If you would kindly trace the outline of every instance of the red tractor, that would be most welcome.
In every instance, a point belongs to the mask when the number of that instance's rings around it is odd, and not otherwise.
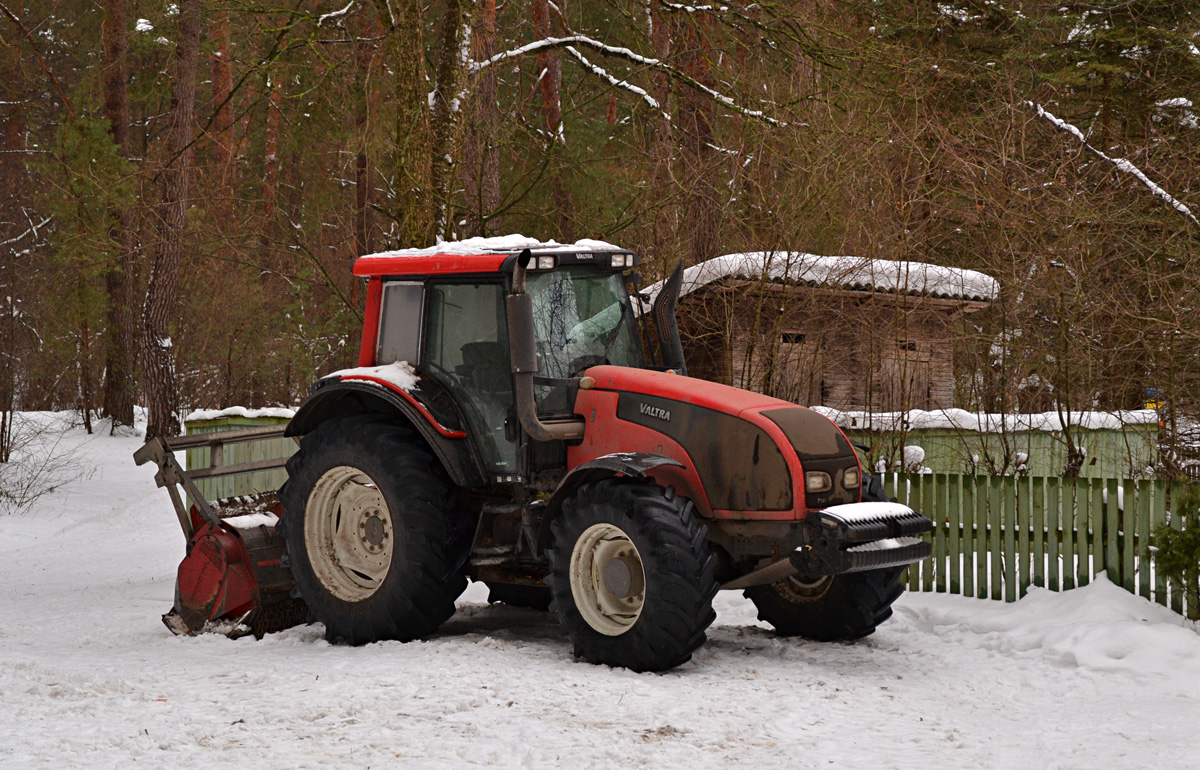
[[[359,367],[322,378],[285,430],[300,443],[279,496],[283,511],[275,530],[287,546],[284,560],[310,616],[325,625],[327,638],[354,644],[428,636],[450,617],[468,578],[489,584],[492,600],[556,611],[578,658],[641,671],[660,671],[684,663],[705,640],[717,589],[742,589],[780,635],[845,641],[868,635],[891,614],[904,566],[929,556],[928,519],[886,499],[837,425],[804,406],[686,376],[674,311],[683,273],[677,269],[647,310],[633,282],[637,255],[596,242],[517,249],[484,240],[482,247],[371,254],[356,261],[354,273],[369,279]]]

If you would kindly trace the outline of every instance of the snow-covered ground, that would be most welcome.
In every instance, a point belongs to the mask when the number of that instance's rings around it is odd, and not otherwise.
[[[172,601],[174,572],[184,545],[165,491],[154,487],[151,470],[132,464],[137,437],[89,437],[71,428],[57,446],[73,457],[76,477],[17,514],[0,515],[0,768],[254,767],[463,767],[1048,768],[1191,768],[1198,764],[1194,732],[1200,713],[1200,635],[1175,615],[1104,582],[1064,594],[1036,591],[1015,606],[936,594],[908,594],[898,602],[896,616],[868,639],[851,646],[776,639],[740,594],[722,593],[708,643],[690,663],[664,675],[641,675],[575,662],[549,614],[485,604],[486,589],[474,584],[461,599],[459,612],[434,639],[410,644],[386,643],[354,648],[329,646],[318,627],[299,627],[263,640],[173,637],[158,619]]]

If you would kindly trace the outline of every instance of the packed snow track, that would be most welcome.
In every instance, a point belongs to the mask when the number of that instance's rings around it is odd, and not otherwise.
[[[3,768],[254,767],[816,768],[1183,768],[1195,766],[1194,728],[1200,713],[1200,634],[1177,616],[1102,581],[1062,595],[1036,590],[1015,606],[942,595],[908,594],[896,604],[896,615],[873,636],[850,646],[776,638],[741,594],[722,592],[708,642],[689,663],[662,675],[643,675],[576,662],[552,615],[486,603],[486,587],[473,584],[460,599],[458,613],[435,637],[415,643],[383,643],[354,648],[328,645],[320,627],[299,627],[261,640],[175,637],[158,620],[172,602],[174,573],[185,544],[165,493],[130,458],[141,438],[86,435],[51,416],[35,416],[53,428],[24,449],[69,457],[72,478],[19,512],[0,514],[0,764]]]

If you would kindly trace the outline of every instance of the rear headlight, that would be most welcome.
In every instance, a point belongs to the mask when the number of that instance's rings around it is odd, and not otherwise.
[[[860,484],[860,479],[859,472],[856,468],[852,468],[845,471],[843,475],[843,486],[848,489],[857,488]]]
[[[539,256],[537,259],[537,268],[543,270],[552,270],[555,266],[555,258],[552,256]]]
[[[828,491],[833,487],[832,480],[829,474],[821,471],[810,471],[805,473],[805,481],[806,493],[818,493]]]

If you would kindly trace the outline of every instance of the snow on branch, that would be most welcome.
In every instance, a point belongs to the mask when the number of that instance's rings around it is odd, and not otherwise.
[[[1045,119],[1060,129],[1072,135],[1081,142],[1084,148],[1113,165],[1119,170],[1132,175],[1140,181],[1156,196],[1187,217],[1195,224],[1200,224],[1200,222],[1190,208],[1167,192],[1144,174],[1136,165],[1124,158],[1113,158],[1091,145],[1079,128],[1055,116],[1040,105],[1027,101],[1026,105],[1035,110],[1038,116]]]
[[[658,110],[660,106],[659,102],[648,94],[645,90],[624,80],[620,80],[603,68],[593,64],[574,47],[567,45],[566,50],[586,68],[601,78],[606,80],[615,87],[623,89],[641,97],[652,109]],[[664,111],[663,116],[670,122],[670,115]]]
[[[763,121],[772,125],[782,126],[786,124],[770,117],[760,110],[752,110],[738,104],[731,98],[701,83],[661,60],[642,56],[625,47],[611,46],[584,35],[573,35],[559,38],[551,37],[529,43],[497,54],[488,59],[471,64],[472,71],[477,72],[499,63],[551,48],[579,45],[589,47],[603,54],[622,58],[640,65],[667,73],[673,78],[703,93],[741,115]]]
[[[724,5],[719,6],[713,5],[692,6],[669,2],[662,0],[661,4],[665,7],[675,11],[681,11],[689,13],[706,12],[725,12],[729,10],[729,7]]]
[[[0,242],[0,246],[5,246],[17,243],[32,233],[36,238],[38,234],[38,230],[51,222],[52,217],[46,217],[43,221],[35,225],[31,220],[29,229],[14,237]]]
[[[340,10],[321,15],[318,19],[317,23],[317,27],[320,27],[326,20],[339,18],[345,16],[351,9],[357,0],[350,0],[345,7]]]

